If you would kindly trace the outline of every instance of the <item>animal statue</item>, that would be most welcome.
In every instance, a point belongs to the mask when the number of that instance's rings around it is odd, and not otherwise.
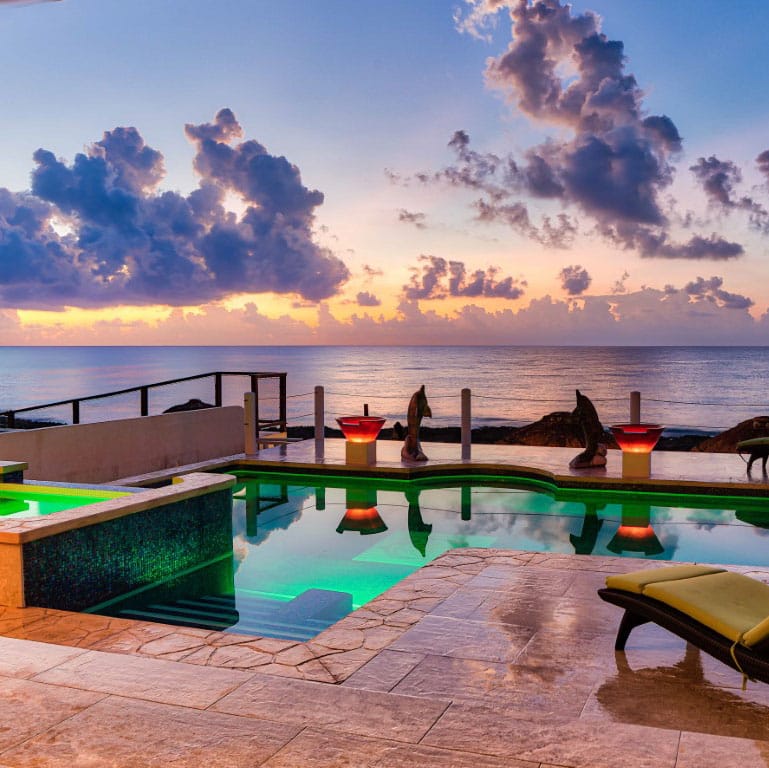
[[[413,394],[408,405],[407,418],[407,432],[401,452],[402,459],[414,461],[427,461],[427,457],[422,450],[419,438],[419,431],[423,417],[433,417],[425,392],[425,388],[423,384],[418,391]]]
[[[596,410],[590,399],[582,394],[577,388],[576,393],[577,405],[572,414],[576,419],[582,431],[585,445],[585,450],[572,459],[568,465],[572,468],[584,468],[605,466],[607,462],[606,456],[607,452],[606,437]]]

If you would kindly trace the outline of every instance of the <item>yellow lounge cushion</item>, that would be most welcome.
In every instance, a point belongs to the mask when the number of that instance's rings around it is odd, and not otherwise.
[[[753,447],[769,446],[769,437],[758,437],[744,440],[737,443],[737,450],[746,449]]]
[[[769,616],[745,633],[742,639],[742,644],[748,647],[752,647],[769,637]]]
[[[736,573],[723,571],[691,578],[653,583],[644,588],[643,595],[660,601],[682,612],[704,625],[735,642],[741,639],[742,635],[755,628],[758,635],[758,625],[764,624],[769,616],[769,585]]]
[[[698,565],[680,565],[642,570],[623,574],[618,574],[607,577],[606,582],[607,587],[642,595],[647,585],[659,582],[692,578],[709,574],[724,572],[724,569]]]

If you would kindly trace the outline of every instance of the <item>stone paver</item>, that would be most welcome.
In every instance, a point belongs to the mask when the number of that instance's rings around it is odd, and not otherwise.
[[[253,637],[35,608],[0,608],[0,699],[5,717],[0,730],[0,766],[260,766],[448,766],[482,768],[597,768],[620,765],[630,768],[750,768],[769,765],[769,686],[749,682],[743,691],[740,675],[652,624],[636,628],[624,654],[612,650],[621,611],[600,601],[594,593],[608,574],[659,565],[653,561],[534,552],[470,549],[449,552],[308,642]],[[726,456],[654,454],[653,471],[661,482],[740,483],[762,492],[769,491],[765,480],[744,478],[744,465]],[[533,466],[577,481],[595,476],[565,469],[575,450],[473,446],[473,463]],[[263,457],[281,466],[315,463],[309,441]],[[459,463],[458,446],[432,446],[430,464]],[[403,470],[394,446],[382,446],[381,467]],[[327,441],[326,465],[342,465],[342,441]],[[602,477],[617,481],[619,454],[612,452]],[[769,582],[769,568],[731,567]]]

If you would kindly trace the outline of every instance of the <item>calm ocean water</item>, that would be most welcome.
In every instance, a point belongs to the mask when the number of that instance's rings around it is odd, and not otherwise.
[[[424,425],[459,425],[460,389],[468,386],[473,392],[473,426],[529,423],[552,411],[573,409],[575,388],[591,397],[604,424],[627,420],[629,393],[634,389],[642,392],[642,419],[662,423],[672,429],[722,430],[748,418],[769,413],[769,347],[310,347],[0,347],[0,410],[35,405],[213,371],[270,371],[287,372],[289,424],[313,424],[313,388],[321,384],[326,390],[326,423],[332,426],[334,417],[362,411],[363,403],[369,404],[370,413],[404,421],[409,396],[425,383],[434,417]],[[212,379],[151,391],[149,412],[154,413],[193,397],[213,401]],[[137,393],[81,405],[82,422],[139,414]],[[248,380],[226,378],[223,395],[227,404],[241,404]],[[57,408],[34,416],[69,421],[71,409]],[[276,401],[277,387],[263,387],[264,409]]]

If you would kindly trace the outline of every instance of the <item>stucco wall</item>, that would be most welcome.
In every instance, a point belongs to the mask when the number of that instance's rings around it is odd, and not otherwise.
[[[67,482],[98,483],[244,452],[243,408],[238,406],[223,407],[105,422],[0,433],[0,459],[28,462],[25,480],[53,480]]]

